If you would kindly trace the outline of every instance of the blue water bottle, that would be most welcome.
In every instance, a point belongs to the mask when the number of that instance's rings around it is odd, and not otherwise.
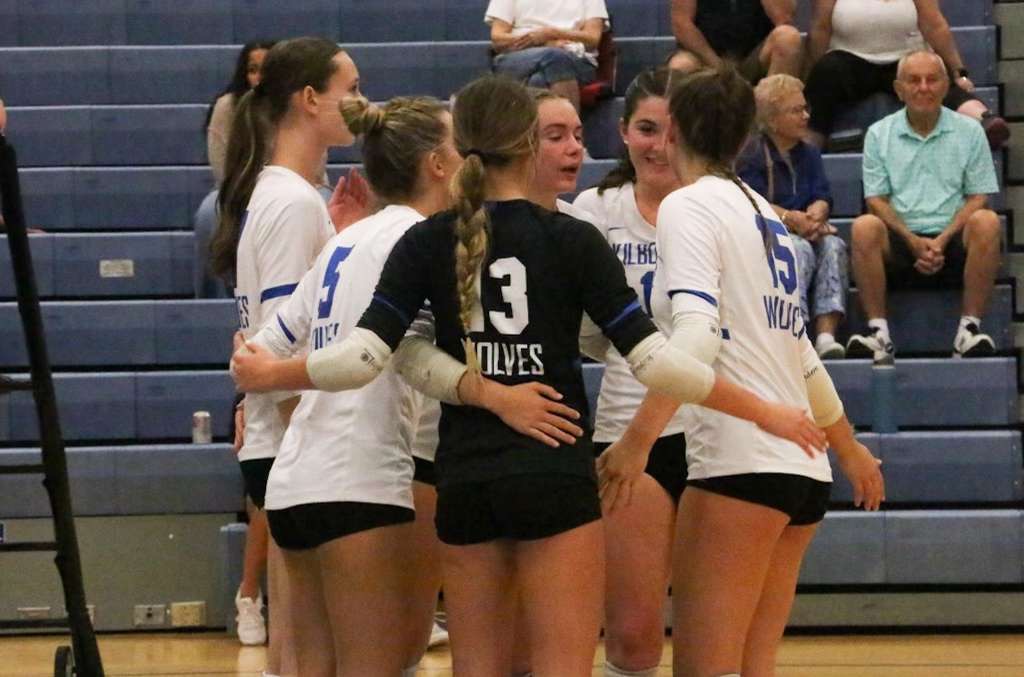
[[[877,365],[872,367],[871,391],[872,413],[872,430],[878,434],[894,433],[898,431],[896,408],[896,368],[892,365]]]

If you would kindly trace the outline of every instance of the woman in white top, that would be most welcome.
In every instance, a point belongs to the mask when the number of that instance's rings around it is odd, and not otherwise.
[[[680,346],[724,376],[764,397],[806,409],[824,430],[854,488],[857,503],[876,510],[883,497],[883,484],[876,460],[855,439],[833,385],[810,342],[801,316],[793,244],[768,203],[737,179],[732,165],[751,128],[755,109],[752,89],[733,68],[691,74],[672,89],[669,158],[683,186],[662,201],[657,222],[658,265],[652,297],[653,316]],[[674,611],[674,672],[679,675],[770,675],[794,594],[801,559],[827,507],[831,478],[828,458],[766,434],[738,419],[697,406],[685,408],[689,477],[677,520],[672,586]],[[646,462],[646,447],[633,443],[632,433],[646,425],[664,426],[677,404],[650,394],[622,439],[598,460],[607,502],[613,506]]]
[[[236,280],[235,295],[241,332],[249,338],[275,318],[275,312],[295,288],[335,230],[326,207],[315,187],[321,171],[321,158],[329,146],[351,144],[353,139],[338,110],[339,99],[358,92],[358,71],[349,56],[330,41],[314,38],[300,38],[276,44],[268,53],[263,64],[261,82],[238,100],[228,148],[224,182],[220,195],[220,224],[211,243],[211,262],[215,273]],[[258,509],[254,520],[261,521],[267,477],[298,396],[288,392],[246,396],[245,439],[238,455],[247,491]],[[269,550],[269,587],[273,599],[268,673],[284,672],[277,663],[281,652],[290,648],[287,635],[285,582],[278,549],[271,543]],[[268,143],[273,148],[269,164],[264,166]]]
[[[635,482],[629,506],[605,516],[607,565],[605,606],[606,676],[654,675],[664,646],[664,607],[671,564],[672,539],[677,507],[687,479],[683,417],[678,412],[661,432],[649,429],[646,443],[653,445],[645,471]],[[657,259],[655,222],[662,199],[681,185],[666,157],[665,140],[670,123],[667,94],[673,72],[663,68],[644,71],[627,87],[620,129],[625,148],[621,161],[597,187],[580,193],[573,205],[590,215],[588,219],[601,231],[625,268],[627,279],[649,314]],[[592,357],[606,364],[598,398],[594,437],[597,455],[622,437],[648,389],[632,375],[622,355],[599,342]],[[592,331],[580,341],[588,349],[598,334]]]
[[[809,36],[809,63],[813,64],[807,79],[806,97],[811,109],[812,140],[820,147],[832,131],[836,116],[843,110],[875,93],[893,93],[897,65],[900,58],[914,51],[931,47],[942,59],[952,82],[943,105],[982,122],[992,148],[1002,146],[1009,137],[1009,128],[1003,119],[994,115],[973,93],[975,87],[964,64],[953,36],[939,6],[939,0],[814,0],[812,26]]]

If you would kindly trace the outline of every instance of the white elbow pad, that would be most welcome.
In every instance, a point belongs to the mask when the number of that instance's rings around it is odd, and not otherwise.
[[[819,361],[805,376],[808,397],[815,423],[823,429],[835,423],[843,416],[844,408],[831,379],[827,371]]]
[[[332,392],[359,388],[375,379],[385,367],[391,356],[391,349],[373,332],[367,329],[357,328],[342,341],[313,352],[308,357],[306,363],[307,372],[311,381],[317,389]]]
[[[670,344],[708,365],[712,364],[717,357],[721,346],[721,331],[717,319],[707,314],[694,312],[683,312],[673,314],[673,331],[669,340]]]
[[[686,403],[699,403],[705,400],[714,386],[715,374],[710,367],[668,343],[662,334],[655,332],[639,343],[626,357],[634,376],[644,385],[663,394]]]
[[[410,386],[432,398],[451,404],[458,405],[462,403],[458,395],[458,385],[467,369],[466,365],[460,362],[439,348],[432,342],[420,336],[407,335],[402,341],[394,354],[393,367]]]

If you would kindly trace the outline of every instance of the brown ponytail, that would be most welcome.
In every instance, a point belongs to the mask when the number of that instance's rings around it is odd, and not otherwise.
[[[269,154],[269,146],[273,129],[288,111],[292,94],[309,85],[319,92],[325,91],[329,80],[337,68],[332,58],[342,50],[334,43],[322,38],[304,37],[277,43],[269,51],[263,64],[260,85],[243,95],[237,102],[227,148],[224,180],[218,197],[219,225],[210,242],[210,268],[214,274],[229,280],[234,277],[243,218],[260,172]]]
[[[457,150],[466,159],[451,183],[450,189],[456,217],[454,228],[457,241],[455,252],[457,289],[461,320],[468,335],[473,308],[478,304],[477,278],[488,249],[489,220],[484,207],[486,171],[490,167],[503,167],[515,160],[534,153],[537,118],[537,105],[524,86],[508,78],[486,76],[471,83],[457,94],[453,111],[454,138]]]

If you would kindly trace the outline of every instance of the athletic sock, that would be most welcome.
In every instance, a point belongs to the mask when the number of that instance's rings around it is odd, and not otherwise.
[[[968,324],[973,324],[980,329],[981,323],[981,319],[975,316],[963,315],[960,319],[958,327],[958,330],[966,328]]]
[[[874,329],[878,329],[879,333],[887,340],[890,340],[889,326],[886,318],[875,318],[868,321],[868,327]],[[722,677],[729,677],[728,674]]]
[[[618,667],[607,660],[604,665],[604,677],[653,677],[657,674],[658,666],[647,669],[636,671],[628,671]]]
[[[835,343],[835,337],[832,333],[828,332],[820,332],[816,338],[815,345],[818,346],[829,344]]]

